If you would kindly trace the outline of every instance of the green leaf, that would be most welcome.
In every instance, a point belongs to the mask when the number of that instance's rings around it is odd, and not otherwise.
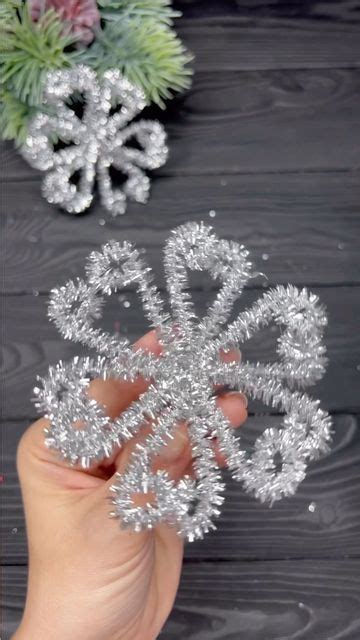
[[[2,91],[0,95],[1,106],[0,115],[0,134],[3,139],[16,140],[17,144],[20,144],[24,142],[27,134],[27,125],[30,117],[34,111],[27,105],[21,102],[12,94],[6,91]]]
[[[0,82],[2,87],[11,93],[21,102],[30,106],[40,105],[41,99],[41,89],[43,76],[49,70],[68,66],[72,63],[69,54],[64,50],[75,41],[63,32],[63,26],[57,14],[52,10],[45,12],[37,23],[32,22],[28,12],[27,5],[13,10],[12,21],[0,20]]]
[[[192,71],[187,65],[193,59],[173,30],[151,17],[140,21],[135,17],[122,17],[106,23],[103,29],[97,35],[97,39],[89,49],[83,50],[81,60],[101,73],[110,68],[118,68],[128,77],[130,81],[140,86],[144,91],[149,101],[154,102],[163,107],[165,100],[171,97],[173,92],[184,90],[190,86]]]
[[[136,18],[140,23],[143,19],[150,18],[156,19],[160,23],[168,25],[172,24],[174,18],[179,17],[181,13],[172,9],[171,4],[171,0],[98,0],[98,6],[103,19],[117,20],[120,18]]]

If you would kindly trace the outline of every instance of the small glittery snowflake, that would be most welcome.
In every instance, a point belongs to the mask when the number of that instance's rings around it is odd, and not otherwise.
[[[117,70],[107,70],[99,81],[94,71],[87,67],[80,65],[69,70],[57,70],[48,74],[44,90],[44,107],[48,112],[40,113],[35,116],[29,126],[29,134],[22,149],[23,156],[34,167],[48,172],[43,183],[43,195],[49,202],[58,205],[74,215],[83,211],[92,203],[94,186],[96,180],[102,203],[114,216],[125,212],[127,197],[141,203],[147,202],[151,182],[144,171],[160,167],[167,160],[166,134],[162,125],[157,121],[141,120],[129,124],[132,119],[146,107],[146,100],[142,90],[134,86]],[[84,112],[81,120],[70,106],[72,98],[80,94],[84,95]],[[127,177],[122,187],[113,187],[110,172],[111,166]],[[66,147],[55,151],[53,142],[57,137]],[[76,176],[80,176],[77,183]]]
[[[59,363],[36,390],[37,406],[50,419],[45,442],[72,463],[88,467],[94,461],[105,457],[139,432],[145,423],[151,421],[153,431],[135,451],[127,469],[112,486],[114,510],[122,525],[138,530],[153,527],[160,521],[176,526],[180,534],[191,540],[200,537],[212,527],[223,499],[224,486],[212,446],[215,437],[233,478],[243,482],[245,489],[262,501],[272,502],[293,494],[305,475],[308,462],[327,450],[331,432],[330,417],[310,397],[295,388],[312,384],[322,377],[326,363],[322,335],[326,322],[326,315],[316,296],[303,289],[279,286],[266,292],[251,308],[244,311],[224,329],[233,305],[252,274],[247,251],[237,243],[219,239],[207,225],[188,223],[173,231],[165,246],[165,270],[170,310],[166,311],[164,303],[138,250],[129,243],[112,241],[90,255],[86,266],[87,280],[72,281],[52,292],[48,313],[65,338],[79,342],[97,351],[97,358],[76,358],[68,364]],[[128,341],[94,327],[94,320],[100,318],[104,297],[132,283],[136,285],[147,318],[156,329],[162,351],[160,356],[132,349]],[[217,406],[214,391],[217,385],[229,386],[265,403],[285,415],[280,428],[266,428],[256,441],[251,455],[240,448],[240,438],[235,436],[227,419]],[[89,381],[95,377],[134,380],[139,374],[149,381],[149,388],[118,418],[112,421],[87,393]],[[194,475],[175,483],[164,470],[152,472],[152,460],[172,435],[178,421],[186,421],[193,457]],[[280,329],[277,347],[278,361],[274,363],[224,362],[220,352],[239,346],[273,321]],[[188,288],[188,270],[208,271],[213,279],[220,281],[219,293],[203,318],[197,318]],[[134,494],[152,494],[156,499],[142,506],[134,504]],[[82,430],[73,428],[76,421],[85,426]]]

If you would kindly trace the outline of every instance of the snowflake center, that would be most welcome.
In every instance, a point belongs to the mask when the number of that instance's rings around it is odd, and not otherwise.
[[[84,155],[84,160],[95,164],[99,158],[107,156],[109,152],[113,147],[114,138],[119,128],[109,126],[109,121],[107,116],[103,112],[97,113],[93,116],[94,122],[91,128],[91,135],[89,135],[88,125],[83,125],[82,139]],[[117,145],[120,145],[121,141],[117,139]]]
[[[209,377],[207,364],[207,360],[204,356],[204,354],[192,349],[177,344],[164,358],[167,364],[164,368],[164,373],[160,385],[166,395],[170,396],[172,404],[178,408],[184,419],[190,418],[197,414],[200,406],[204,406],[212,394],[212,389],[209,383]]]

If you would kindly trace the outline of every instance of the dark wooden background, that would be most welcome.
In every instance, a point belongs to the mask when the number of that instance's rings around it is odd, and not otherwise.
[[[131,204],[126,215],[113,221],[96,204],[88,215],[74,218],[55,211],[40,195],[41,176],[25,164],[8,143],[2,146],[2,313],[4,318],[2,432],[2,455],[3,625],[2,640],[8,640],[20,618],[25,595],[27,555],[23,514],[14,461],[17,441],[35,415],[30,399],[36,373],[44,372],[49,364],[73,354],[78,348],[62,341],[46,318],[46,300],[50,288],[81,272],[87,252],[110,238],[128,238],[145,247],[155,271],[161,279],[161,248],[170,228],[191,219],[210,221],[221,235],[246,243],[260,271],[266,270],[269,280],[259,281],[243,295],[245,303],[260,295],[267,284],[291,282],[312,287],[328,307],[330,322],[326,338],[330,360],[329,372],[314,391],[334,416],[335,436],[331,454],[312,467],[296,496],[267,509],[246,496],[239,485],[229,482],[226,505],[217,531],[202,542],[187,546],[182,580],[176,604],[161,638],[168,640],[357,640],[360,636],[360,430],[359,426],[360,348],[359,342],[360,294],[360,3],[354,0],[338,1],[184,0],[176,4],[184,11],[177,29],[196,57],[193,88],[159,115],[169,132],[171,155],[169,162],[154,176],[151,201],[145,206]],[[106,324],[115,327],[120,317],[131,339],[146,329],[133,293],[126,293],[131,306],[124,309],[122,300],[112,299],[106,311]],[[247,357],[270,359],[275,338],[269,331],[243,348]],[[251,416],[244,434],[249,439],[266,424],[277,424],[277,416]],[[201,305],[210,294],[205,283],[194,294]]]

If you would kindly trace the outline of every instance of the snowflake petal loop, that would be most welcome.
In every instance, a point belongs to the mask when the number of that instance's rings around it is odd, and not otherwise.
[[[281,380],[287,380],[293,386],[305,386],[313,384],[323,376],[327,361],[325,347],[322,342],[324,329],[327,323],[325,310],[318,302],[317,296],[308,292],[306,288],[300,290],[290,285],[286,287],[280,286],[270,290],[249,309],[240,314],[237,318],[220,336],[213,346],[214,350],[235,343],[243,343],[254,335],[258,331],[268,326],[273,322],[282,330],[278,339],[277,353],[280,358],[280,363],[271,367],[269,374]]]
[[[144,443],[138,444],[129,466],[124,475],[119,476],[119,482],[115,483],[111,489],[115,495],[112,501],[115,516],[121,514],[122,524],[126,527],[131,527],[138,531],[147,528],[152,528],[158,523],[162,521],[172,525],[178,523],[180,517],[186,513],[190,501],[195,497],[194,488],[194,482],[189,478],[185,478],[179,483],[175,483],[164,470],[160,470],[154,474],[151,470],[152,456],[159,450],[165,441],[169,432],[173,431],[177,419],[173,409],[166,408],[154,421],[154,430],[146,439]],[[136,504],[136,498],[140,493],[149,497],[145,504]]]
[[[255,440],[253,456],[249,456],[234,447],[234,442],[229,441],[229,435],[219,419],[216,433],[221,451],[229,461],[229,467],[235,480],[243,481],[248,491],[252,493],[263,502],[273,503],[283,497],[294,493],[299,483],[304,479],[307,463],[328,452],[331,435],[331,420],[327,413],[319,408],[318,401],[314,401],[306,394],[292,391],[284,386],[271,372],[271,364],[267,368],[245,362],[240,363],[220,364],[213,379],[215,383],[229,384],[251,397],[285,414],[280,429],[265,429],[262,435]],[[279,467],[273,462],[277,457],[279,461]],[[304,474],[298,473],[301,468]]]
[[[70,363],[59,362],[55,367],[50,367],[47,379],[38,378],[39,386],[34,389],[36,408],[48,418],[50,422],[49,428],[45,429],[45,443],[48,448],[56,450],[61,456],[72,464],[80,463],[83,468],[89,468],[92,462],[103,459],[110,456],[113,448],[109,420],[104,409],[88,395],[88,390],[91,380],[97,378],[107,379],[107,370],[104,358],[81,358],[75,357]]]
[[[175,320],[186,334],[196,329],[198,340],[206,340],[217,335],[219,329],[226,321],[230,315],[233,303],[241,294],[242,289],[251,276],[251,263],[247,260],[248,254],[244,247],[232,242],[221,240],[211,233],[211,228],[203,224],[195,225],[188,223],[174,230],[166,244],[164,261],[170,305]],[[222,286],[213,303],[208,310],[206,317],[201,319],[200,326],[196,327],[197,319],[189,291],[188,270],[197,271],[208,271],[212,279],[221,281]]]
[[[135,284],[142,301],[145,314],[151,325],[159,329],[166,326],[168,319],[161,297],[156,288],[153,284],[149,269],[142,259],[137,249],[129,242],[120,243],[113,241],[103,247],[101,252],[95,251],[89,255],[86,266],[87,280],[70,281],[64,286],[51,292],[48,314],[55,324],[60,332],[65,338],[82,344],[102,354],[112,358],[112,367],[116,365],[119,358],[125,368],[131,353],[132,364],[136,360],[136,356],[129,348],[129,343],[127,339],[112,335],[93,326],[95,321],[101,317],[101,310],[107,296],[130,285]],[[147,360],[152,360],[150,355]]]

